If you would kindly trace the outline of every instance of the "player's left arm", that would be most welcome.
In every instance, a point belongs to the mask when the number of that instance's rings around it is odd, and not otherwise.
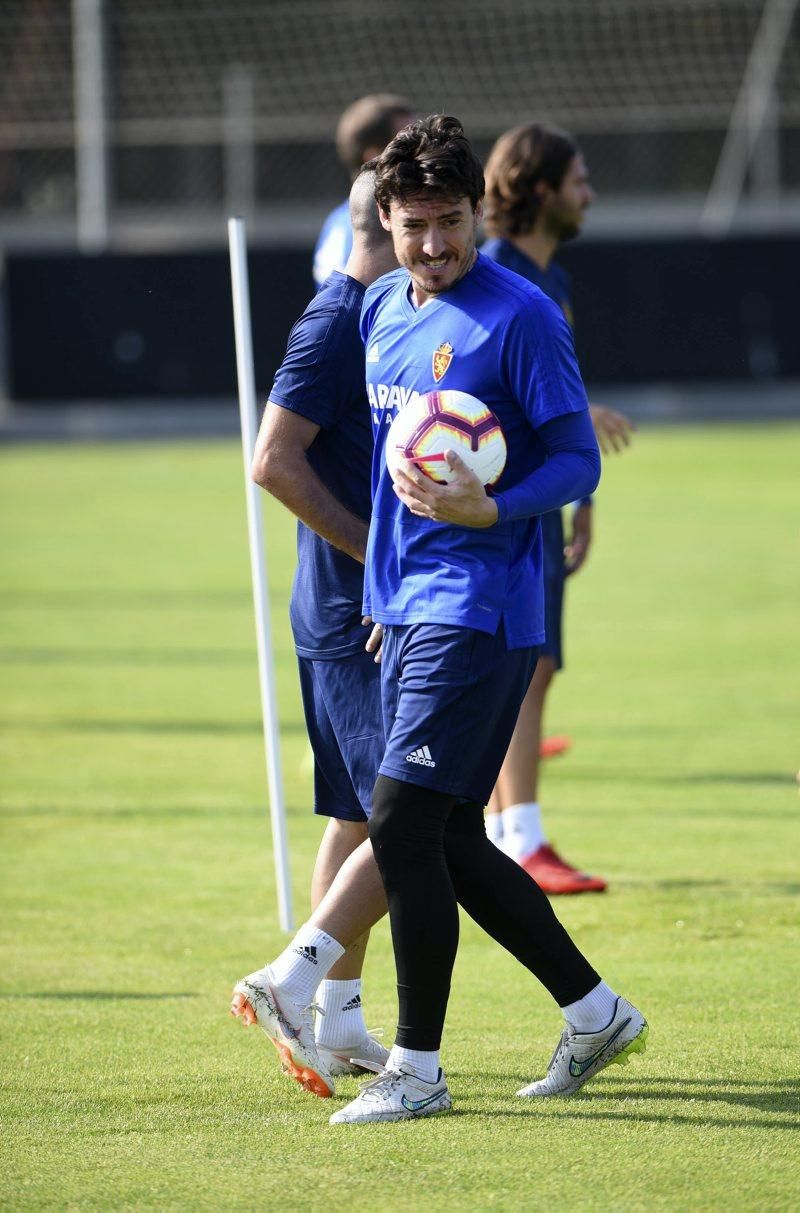
[[[406,460],[401,463],[394,480],[394,492],[414,514],[435,521],[480,528],[488,527],[499,521],[525,518],[546,513],[590,494],[596,488],[600,473],[600,457],[587,410],[554,418],[540,427],[538,432],[547,456],[545,463],[513,487],[490,497],[480,482],[454,451],[446,451],[447,462],[457,475],[449,484],[436,484]]]

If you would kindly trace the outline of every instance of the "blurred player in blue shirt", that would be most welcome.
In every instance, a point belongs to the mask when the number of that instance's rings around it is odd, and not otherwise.
[[[561,130],[530,123],[505,133],[494,145],[487,163],[484,225],[491,238],[480,248],[483,254],[535,284],[558,305],[572,326],[569,276],[553,259],[560,244],[577,236],[594,195],[583,156],[573,139]],[[588,553],[592,532],[592,498],[583,498],[572,512],[572,531],[566,549],[561,509],[545,514],[540,520],[544,549],[544,586],[546,637],[486,819],[490,837],[525,868],[547,893],[574,893],[605,890],[606,882],[570,866],[550,845],[542,827],[538,790],[538,776],[545,698],[554,673],[562,667],[562,619],[565,579],[581,567]],[[624,416],[602,406],[590,406],[593,423],[604,450],[621,449],[628,441],[631,427]]]
[[[318,907],[345,861],[367,839],[367,821],[383,738],[379,669],[366,646],[362,622],[363,564],[370,512],[370,464],[373,445],[364,382],[364,354],[358,323],[366,285],[395,265],[391,242],[379,223],[374,201],[374,175],[365,175],[353,185],[347,215],[356,237],[345,272],[333,271],[291,331],[284,360],[276,375],[259,433],[253,464],[254,479],[297,515],[297,565],[290,605],[290,617],[298,660],[305,719],[314,756],[315,812],[328,818],[312,880],[312,910]],[[306,1041],[286,1047],[277,1035],[287,1072],[326,1095],[336,1074],[354,1072],[350,1057],[381,1065],[388,1051],[367,1033],[361,1006],[361,975],[367,938],[363,931],[346,951],[312,928],[300,936],[293,959],[309,988],[301,1003],[317,1002],[316,1045],[310,1017],[304,1022]],[[271,996],[271,970],[251,975],[234,994],[233,1013],[270,1031],[270,1016],[258,1000]],[[359,886],[361,908],[373,922],[385,913],[385,899],[379,878],[367,870]],[[337,963],[325,966],[327,940]],[[307,1063],[323,1062],[311,1078]]]
[[[343,112],[338,123],[336,135],[336,147],[339,158],[353,182],[362,166],[380,154],[396,133],[412,120],[411,105],[405,98],[391,94],[371,94],[358,99]],[[313,275],[317,287],[321,287],[333,270],[343,272],[350,255],[353,241],[348,201],[344,201],[329,214],[324,222],[314,250]]]

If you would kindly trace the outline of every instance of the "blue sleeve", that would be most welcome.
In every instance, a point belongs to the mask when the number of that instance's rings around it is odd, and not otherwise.
[[[545,423],[537,431],[546,451],[546,462],[518,484],[494,497],[498,507],[498,521],[521,519],[549,512],[588,495],[596,489],[600,476],[600,455],[588,409],[582,412],[564,414]]]
[[[291,331],[284,360],[275,377],[268,399],[326,429],[334,427],[349,408],[354,395],[363,390],[363,349],[358,332],[358,308],[313,311],[301,317]]]
[[[531,425],[537,430],[553,418],[564,414],[583,412],[588,408],[588,402],[575,355],[572,333],[560,308],[544,294],[538,292],[538,297],[517,312],[505,333],[502,350],[504,371],[509,392],[521,405]]]

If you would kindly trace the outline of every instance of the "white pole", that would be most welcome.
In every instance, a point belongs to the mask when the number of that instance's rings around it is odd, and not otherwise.
[[[248,68],[238,65],[230,68],[223,78],[224,118],[224,189],[229,211],[234,211],[248,219],[255,214],[255,147],[254,124],[254,92],[252,71]]]
[[[254,601],[264,736],[280,925],[287,933],[293,929],[286,823],[280,758],[277,707],[272,651],[260,491],[251,478],[250,468],[256,440],[256,406],[245,226],[242,218],[230,218],[228,222],[238,383],[250,554]]]
[[[102,251],[108,241],[108,184],[106,138],[106,82],[104,44],[104,0],[73,0],[72,9],[73,35],[73,60],[76,158],[77,234],[79,247],[86,252]]]
[[[753,41],[739,91],[734,104],[719,160],[704,205],[700,220],[700,229],[711,235],[725,235],[731,228],[753,153],[771,111],[774,87],[786,43],[790,33],[798,0],[765,0],[761,21]]]

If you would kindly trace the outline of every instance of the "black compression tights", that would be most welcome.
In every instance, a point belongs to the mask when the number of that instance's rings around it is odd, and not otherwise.
[[[453,797],[379,775],[375,788],[369,834],[387,894],[398,981],[399,1013],[397,1043],[404,1047],[427,1051],[439,1049],[458,940],[458,901],[475,921],[534,974],[562,1007],[582,997],[601,981],[556,918],[545,895],[523,869],[494,846],[486,836],[481,805],[457,803]]]

